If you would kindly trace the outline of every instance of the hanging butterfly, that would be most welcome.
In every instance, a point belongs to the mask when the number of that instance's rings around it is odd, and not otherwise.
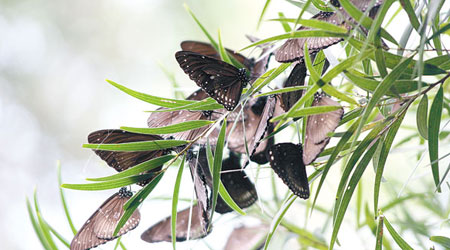
[[[342,106],[339,110],[332,111],[325,113],[308,116],[305,129],[304,148],[303,161],[306,166],[312,163],[324,149],[329,142],[331,138],[327,135],[333,132],[337,127],[343,116],[344,112]],[[322,94],[316,93],[311,107],[324,106],[340,106],[339,103],[333,100],[325,94],[323,92]]]
[[[110,166],[119,172],[123,171],[146,161],[168,154],[172,149],[161,149],[163,150],[124,152],[100,150],[93,150],[96,154]],[[161,136],[155,135],[149,135],[133,133],[117,129],[106,129],[104,130],[100,130],[93,132],[88,135],[88,142],[92,144],[112,144],[123,143],[138,142],[160,140],[165,140]],[[136,184],[144,186],[150,182],[153,178],[152,176],[147,180],[142,181]],[[161,170],[162,166],[157,167],[144,173],[155,173]]]
[[[305,165],[302,158],[303,156],[303,150],[301,144],[296,145],[292,143],[279,143],[270,147],[268,151],[268,157],[270,161],[270,165],[274,172],[278,175],[294,194],[303,199],[308,199],[310,194],[308,180],[306,172]]]
[[[189,75],[190,79],[196,82],[197,85],[203,89],[206,93],[220,104],[224,106],[226,110],[233,111],[239,102],[242,90],[249,81],[245,68],[239,69],[230,64],[214,58],[193,52],[185,51],[178,51],[175,55],[176,59],[185,73]]]
[[[304,57],[304,44],[307,43],[309,52],[311,54],[315,53],[330,46],[340,42],[344,38],[336,37],[306,37],[300,38],[288,39],[278,50],[275,55],[276,61],[285,63],[286,62],[293,62]],[[334,12],[319,12],[310,19],[314,19],[327,22],[336,25],[343,27],[349,31],[352,29],[352,24],[357,24],[341,6]],[[366,11],[372,1],[373,0],[351,0],[352,4],[362,11]],[[368,13],[370,17],[374,18],[379,7],[382,4],[383,0],[377,0],[372,11]],[[311,30],[311,28],[302,26],[296,30]],[[333,1],[334,5],[338,5],[338,1]]]
[[[226,244],[224,250],[247,249],[261,249],[263,248],[269,227],[266,225],[259,225],[250,227],[242,226],[238,228],[235,228],[229,236]]]
[[[187,208],[177,213],[176,230],[176,241],[184,241],[188,239],[188,223],[192,208],[191,226],[190,229],[189,239],[193,240],[202,238],[209,234],[210,231],[206,231],[205,225],[208,225],[203,215],[203,210],[200,204],[195,205]],[[170,216],[152,226],[142,233],[141,238],[143,240],[150,243],[161,242],[172,242],[171,227],[171,216]]]
[[[83,250],[93,248],[112,240],[127,233],[137,227],[140,221],[140,214],[138,210],[135,210],[124,226],[120,229],[117,235],[113,236],[114,231],[120,219],[124,213],[123,206],[130,198],[132,196],[132,192],[127,190],[127,188],[121,188],[119,191],[110,197],[91,215],[72,240],[70,247],[71,250]]]
[[[283,84],[283,88],[287,87],[300,86],[304,86],[305,82],[306,74],[306,66],[304,62],[305,61],[301,61],[297,62],[294,68],[287,79]],[[287,112],[301,97],[303,93],[303,90],[298,90],[296,91],[281,93],[280,104],[283,110]]]
[[[185,241],[187,238],[194,240],[195,239],[203,238],[210,233],[211,227],[209,227],[210,220],[211,198],[211,190],[207,174],[203,171],[207,170],[209,175],[209,169],[205,169],[201,164],[206,164],[207,168],[206,152],[203,148],[203,156],[194,154],[192,149],[188,149],[186,156],[187,161],[188,160],[192,178],[194,183],[194,188],[197,198],[197,204],[191,207],[189,207],[177,213],[176,230],[176,241]],[[168,217],[152,226],[141,235],[141,239],[150,243],[163,241],[172,242],[171,226],[171,216]],[[191,226],[189,230],[188,230],[189,219],[191,212],[192,209]],[[191,232],[188,237],[188,231]]]
[[[272,126],[269,121],[273,116],[276,102],[275,97],[269,96],[270,97],[265,96],[255,99],[250,99],[243,112],[247,114],[247,118],[238,122],[235,127],[234,131],[232,131],[233,124],[231,123],[227,125],[228,148],[234,152],[244,154],[247,152],[245,143],[247,143],[248,152],[251,158],[250,159],[255,161],[260,164],[263,164],[267,162],[267,158],[265,156],[266,149],[273,143],[273,138],[261,142],[262,139],[271,132]],[[245,141],[243,139],[245,136]]]
[[[221,181],[235,203],[241,208],[246,208],[254,204],[258,198],[254,184],[250,180],[243,169],[241,168],[239,156],[231,152],[230,153],[229,157],[222,161],[221,177]],[[213,185],[212,177],[209,168],[206,156],[206,149],[202,146],[197,153],[199,157],[194,157],[189,162],[192,171],[195,165],[200,169],[202,174],[198,176],[204,176],[208,187],[211,191]],[[218,196],[215,211],[221,214],[233,211],[220,196]]]

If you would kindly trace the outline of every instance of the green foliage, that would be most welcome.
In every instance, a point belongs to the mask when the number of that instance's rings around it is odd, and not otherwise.
[[[442,224],[443,232],[449,231],[450,205],[442,204],[442,195],[448,194],[450,187],[447,178],[450,168],[439,168],[450,154],[439,150],[441,145],[449,147],[449,132],[445,126],[450,118],[449,82],[450,74],[450,57],[443,44],[450,27],[448,14],[444,14],[443,1],[429,2],[429,6],[419,8],[408,0],[385,0],[375,20],[355,7],[350,0],[340,0],[342,7],[369,32],[361,32],[361,27],[349,31],[341,26],[315,20],[304,19],[303,14],[317,9],[330,11],[331,7],[318,0],[299,1],[287,0],[298,8],[299,16],[287,17],[281,12],[268,21],[280,23],[281,35],[273,35],[244,47],[242,51],[269,43],[283,43],[285,39],[311,37],[338,37],[344,39],[345,52],[326,72],[322,72],[324,53],[317,53],[314,61],[308,53],[308,44],[305,44],[305,63],[308,70],[307,86],[289,87],[277,89],[270,88],[273,81],[290,73],[291,63],[282,63],[269,69],[246,90],[241,98],[241,106],[251,97],[275,95],[304,89],[303,95],[287,112],[272,118],[271,122],[278,122],[274,131],[267,138],[290,132],[292,141],[304,133],[305,120],[297,122],[293,119],[338,110],[335,106],[310,107],[312,98],[317,91],[322,90],[342,103],[345,108],[345,114],[331,143],[320,155],[309,178],[313,198],[305,203],[289,192],[283,193],[272,174],[272,199],[262,198],[260,205],[265,209],[251,208],[244,212],[232,199],[220,179],[223,154],[226,147],[226,117],[218,121],[190,121],[159,128],[146,128],[120,127],[126,131],[145,134],[171,134],[220,124],[220,132],[214,152],[208,143],[207,150],[208,161],[212,176],[212,212],[219,196],[238,214],[251,216],[270,226],[263,249],[277,249],[277,236],[289,233],[295,235],[301,248],[332,249],[339,243],[338,237],[344,222],[352,222],[350,212],[356,212],[355,234],[361,233],[359,229],[367,227],[372,232],[374,249],[406,249],[423,248],[435,243],[443,247],[450,247],[450,238],[439,235],[436,223]],[[117,174],[98,178],[88,178],[88,184],[62,184],[59,178],[60,187],[80,190],[99,190],[119,188],[153,177],[153,181],[136,193],[124,206],[125,213],[116,229],[116,233],[143,201],[154,198],[149,195],[162,179],[165,172],[181,156],[172,196],[172,235],[175,235],[176,215],[185,160],[184,151],[174,155],[168,155],[147,161]],[[166,109],[151,112],[163,112],[181,110],[215,110],[223,107],[210,98],[200,101],[165,98],[142,93],[109,80],[109,84],[135,98]],[[417,155],[417,167],[421,163],[420,154],[429,156],[429,175],[421,180],[420,188],[408,184],[407,174],[397,172],[393,152],[407,144],[416,146],[411,151]],[[68,247],[68,242],[45,221],[34,196],[34,209],[27,198],[27,208],[32,225],[44,249],[58,249],[55,238]],[[191,146],[192,141],[158,140],[157,141],[114,144],[84,144],[84,148],[114,151],[145,151],[170,148],[183,145]],[[226,51],[219,32],[216,40],[190,9],[185,5],[188,12],[224,61],[242,67],[240,63]],[[406,27],[399,42],[388,32],[387,25],[397,19],[403,11],[411,25]],[[63,192],[60,188],[62,205],[71,230],[76,233]],[[314,229],[321,231],[319,236],[307,222],[311,216],[319,216],[325,221]],[[263,25],[272,1],[266,0],[256,26]],[[306,209],[304,225],[290,212],[299,208]],[[334,195],[332,201],[326,198],[325,186],[330,186]],[[422,210],[429,214],[431,223],[416,215]],[[164,169],[154,174],[144,173],[164,164]],[[420,41],[409,40],[413,34],[420,36]],[[373,173],[366,171],[371,161],[374,167]],[[297,24],[310,28],[296,31]],[[399,179],[386,177],[395,173]],[[177,83],[171,74],[169,81]],[[350,201],[356,194],[355,205]],[[412,50],[404,48],[407,43]],[[171,246],[177,247],[174,239]],[[385,41],[390,48],[384,48]]]

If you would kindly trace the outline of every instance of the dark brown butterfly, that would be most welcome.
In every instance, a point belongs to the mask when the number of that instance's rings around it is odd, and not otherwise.
[[[270,96],[268,97],[262,97],[255,99],[251,99],[244,109],[244,113],[247,113],[247,118],[238,122],[235,127],[234,131],[230,132],[234,124],[231,123],[227,125],[228,143],[228,148],[232,151],[238,153],[245,154],[246,152],[244,137],[247,143],[248,150],[250,157],[255,156],[252,158],[256,160],[261,164],[267,163],[267,158],[253,155],[262,153],[265,154],[266,149],[274,140],[269,140],[261,141],[267,133],[271,125],[270,126],[269,120],[273,117],[276,101],[275,97]]]
[[[222,165],[221,180],[224,186],[235,203],[241,208],[246,208],[254,204],[258,198],[254,184],[250,180],[243,169],[241,168],[240,159],[237,155],[230,152],[229,157],[222,161]],[[197,176],[204,176],[209,189],[212,189],[212,177],[210,172],[206,155],[206,151],[204,147],[201,147],[198,152],[198,157],[194,157],[189,162],[192,171],[194,164],[201,170],[201,174]],[[216,207],[215,211],[222,214],[233,211],[219,195],[216,203]]]
[[[152,159],[168,154],[170,149],[164,150],[145,151],[127,152],[112,151],[98,150],[94,150],[95,153],[111,167],[120,172],[139,164]],[[124,143],[148,141],[160,140],[164,140],[161,136],[155,135],[149,135],[133,133],[117,129],[110,129],[106,130],[100,130],[90,133],[88,137],[88,142],[95,144],[109,144]],[[143,186],[149,183],[153,178],[137,183],[142,186]],[[160,171],[162,166],[161,166],[146,172],[149,173]]]
[[[183,70],[189,77],[211,97],[228,110],[232,112],[239,102],[242,90],[249,81],[245,68],[238,69],[232,65],[217,59],[197,53],[188,51],[178,51],[175,55],[176,59]]]
[[[219,61],[221,58],[219,53],[211,44],[198,41],[183,41],[180,45],[183,51],[189,51],[193,52],[218,59]],[[252,69],[254,65],[254,60],[246,57],[229,49],[226,49],[229,55],[233,56],[236,60],[243,64],[248,71],[252,71]]]
[[[289,76],[285,82],[284,81],[283,87],[304,86],[305,82],[306,74],[306,66],[304,62],[305,61],[299,61],[291,72]],[[289,92],[285,93],[282,93],[281,96],[280,104],[283,110],[287,112],[301,97],[303,93],[303,90],[298,90],[296,91]]]
[[[318,156],[329,142],[330,138],[327,134],[335,131],[344,113],[342,106],[340,109],[333,111],[325,113],[314,115],[308,116],[307,119],[305,130],[303,161],[305,165],[311,164]],[[314,100],[311,107],[322,106],[340,106],[339,103],[326,96],[325,94],[320,94],[316,93]]]
[[[257,226],[249,227],[243,226],[234,229],[230,235],[225,246],[224,250],[248,249],[262,249],[266,237],[269,229],[269,227],[265,225],[259,225]]]
[[[83,250],[93,248],[112,240],[136,228],[140,221],[140,214],[138,210],[135,210],[124,226],[119,231],[117,235],[113,236],[114,231],[120,219],[124,213],[123,206],[130,198],[133,193],[125,188],[121,188],[120,190],[105,201],[84,224],[75,236],[71,243],[70,248],[72,250]]]
[[[292,62],[300,59],[304,57],[304,44],[307,43],[309,52],[311,54],[335,44],[343,40],[343,38],[337,37],[307,37],[303,38],[288,39],[278,50],[275,55],[276,62]],[[348,30],[352,30],[352,24],[356,24],[355,23],[347,12],[341,7],[335,12],[320,12],[312,17],[312,19],[323,21],[346,28]],[[356,7],[362,11],[366,11],[372,1],[373,0],[350,0]],[[368,14],[372,19],[376,14],[378,7],[382,4],[383,0],[377,0],[372,11]],[[302,26],[296,30],[310,30],[311,28]],[[336,1],[333,2],[337,5]]]
[[[191,148],[187,152],[187,159],[189,163],[191,174],[194,184],[194,188],[197,198],[197,204],[181,211],[177,213],[176,230],[176,241],[185,241],[188,237],[188,229],[189,217],[191,216],[189,235],[189,239],[195,239],[202,238],[209,234],[210,230],[208,229],[210,221],[211,197],[211,181],[206,156],[206,152],[203,147],[203,154],[194,154]],[[171,227],[171,217],[169,216],[146,230],[141,236],[142,240],[152,243],[155,242],[165,241],[170,242],[172,241]],[[203,165],[206,164],[206,169]]]
[[[270,161],[270,165],[274,172],[278,175],[294,194],[298,196],[303,199],[308,199],[310,194],[308,181],[305,166],[302,159],[303,155],[303,150],[301,144],[296,145],[292,143],[279,143],[270,147],[268,151],[268,157]]]

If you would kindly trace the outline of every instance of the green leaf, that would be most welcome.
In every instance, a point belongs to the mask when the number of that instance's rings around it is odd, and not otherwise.
[[[45,238],[42,230],[34,213],[29,200],[27,197],[26,202],[28,214],[34,230],[36,234],[44,249],[50,249],[50,247]]]
[[[278,211],[277,213],[272,220],[271,226],[270,227],[270,231],[268,235],[264,246],[264,250],[267,250],[271,240],[278,226],[281,222],[284,216],[292,204],[296,199],[298,197],[293,194],[291,194],[285,201]]]
[[[291,64],[292,63],[282,63],[278,68],[269,70],[260,77],[253,83],[252,87],[253,89],[251,95],[258,92],[265,86],[268,84],[280,74],[286,70]]]
[[[166,98],[158,97],[146,94],[132,90],[121,85],[110,80],[105,80],[109,83],[115,87],[129,95],[146,102],[152,104],[159,106],[168,108],[172,108],[193,103],[193,101],[183,100],[179,100]]]
[[[450,238],[443,236],[432,236],[431,235],[430,240],[437,243],[446,248],[450,248]]]
[[[171,148],[187,144],[190,141],[176,140],[156,140],[152,141],[134,142],[130,143],[108,144],[83,144],[83,148],[88,148],[96,150],[116,151],[125,152],[151,151],[157,150]]]
[[[390,234],[399,247],[404,250],[413,250],[413,248],[398,234],[389,222],[386,217],[384,219],[384,223]]]
[[[227,123],[225,118],[223,122],[217,141],[214,157],[213,167],[211,170],[213,182],[212,193],[212,206],[211,211],[215,211],[216,204],[217,202],[217,198],[219,194],[219,188],[220,178],[222,165],[223,147],[224,149],[225,139],[226,125]],[[212,212],[210,221],[212,221],[212,219],[214,212],[213,214]]]
[[[266,0],[265,4],[262,11],[261,12],[260,17],[259,17],[257,25],[257,29],[259,29],[260,25],[265,14],[271,1],[272,0]]]
[[[92,183],[84,184],[62,184],[61,187],[64,188],[80,190],[92,191],[93,190],[103,190],[119,188],[125,186],[140,182],[141,181],[149,179],[155,176],[155,174],[143,174],[141,175],[128,177],[119,179],[115,179],[110,181]]]
[[[378,205],[379,195],[383,173],[386,162],[388,156],[393,142],[402,122],[405,116],[406,112],[404,112],[392,125],[388,131],[382,146],[377,166],[376,171],[375,181],[374,188],[374,211],[378,211]]]
[[[219,29],[218,33],[219,43],[218,51],[222,60],[227,63],[232,64],[231,60],[222,43],[221,38],[221,34]]]
[[[384,217],[382,214],[379,218],[379,221],[377,229],[376,240],[376,245],[375,249],[378,250],[382,250],[383,236],[383,225]]]
[[[341,109],[343,107],[339,106],[319,106],[315,107],[310,107],[299,109],[293,112],[289,115],[286,117],[291,117],[293,118],[307,116],[312,115],[325,113]],[[275,121],[279,120],[284,117],[283,116],[279,116],[274,118],[270,121]]]
[[[42,236],[46,243],[47,249],[57,250],[58,249],[50,233],[50,230],[43,218],[40,211],[37,199],[37,193],[35,189],[34,194],[34,201],[36,216],[39,227],[42,234]]]
[[[254,97],[257,98],[262,96],[266,96],[278,94],[283,93],[291,92],[295,91],[308,89],[308,86],[297,86],[293,87],[287,87],[271,91],[264,93],[259,94]]]
[[[350,180],[347,186],[338,210],[334,224],[332,235],[330,243],[330,250],[333,249],[334,243],[336,242],[338,233],[349,204],[353,193],[357,185],[372,157],[377,147],[378,141],[372,145],[368,151],[365,154],[356,167]]]
[[[440,186],[438,188],[439,180],[439,162],[438,160],[439,156],[438,152],[439,146],[439,133],[441,120],[443,101],[443,89],[441,85],[434,99],[431,106],[429,119],[428,122],[428,139],[429,155],[434,181],[437,187],[438,187],[437,191],[441,192]]]
[[[408,0],[400,0],[400,3],[403,8],[406,12],[409,18],[411,24],[414,28],[414,29],[420,33],[419,29],[420,25],[420,23],[415,13],[410,1]]]
[[[196,120],[192,121],[188,121],[162,127],[148,128],[139,128],[122,126],[120,129],[130,132],[142,134],[152,134],[156,135],[165,134],[171,134],[200,128],[211,124],[215,122],[214,121],[202,120]]]
[[[174,188],[173,196],[172,200],[172,204],[171,225],[172,245],[172,246],[174,250],[176,249],[176,230],[177,212],[177,208],[179,196],[180,185],[184,167],[185,159],[187,157],[183,157],[183,159],[179,167]]]
[[[110,175],[110,176],[94,178],[86,178],[86,180],[91,181],[108,181],[121,179],[123,178],[135,176],[150,170],[152,170],[163,165],[163,164],[167,162],[175,157],[174,155],[163,155],[163,156],[146,161],[127,169],[116,174]]]
[[[286,19],[283,13],[281,12],[278,13],[279,17],[280,17],[278,21],[281,23],[283,28],[285,32],[291,32],[292,30],[292,29],[288,23],[288,22],[284,20]]]
[[[65,198],[64,191],[61,186],[62,185],[61,170],[61,165],[59,161],[58,160],[57,164],[58,186],[59,190],[62,204],[64,209],[65,215],[74,236],[77,232],[77,231],[74,225],[73,224],[70,214]]]
[[[213,47],[217,49],[218,48],[218,44],[217,43],[214,39],[204,27],[194,14],[186,3],[183,4],[183,5],[188,13],[189,13],[194,20],[203,32],[206,35],[210,42]]]
[[[419,104],[417,109],[416,120],[417,127],[420,135],[426,140],[428,139],[428,128],[427,124],[428,120],[428,98],[426,94],[424,94]]]
[[[400,76],[412,60],[412,56],[402,62],[389,73],[382,81],[377,87],[373,93],[373,94],[365,108],[361,116],[361,121],[357,130],[356,131],[355,137],[356,139],[359,135],[363,126],[367,121],[369,116],[382,96],[389,90],[394,83]]]

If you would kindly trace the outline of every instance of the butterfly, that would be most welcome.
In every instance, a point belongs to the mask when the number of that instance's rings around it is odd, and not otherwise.
[[[332,111],[325,113],[308,116],[305,129],[304,147],[303,160],[304,164],[307,165],[311,164],[318,156],[329,142],[330,138],[328,135],[328,133],[334,132],[342,118],[344,111],[342,107],[340,109]],[[339,103],[333,100],[329,97],[322,93],[323,94],[316,93],[311,107],[324,106],[339,106]]]
[[[337,43],[343,40],[343,38],[337,37],[306,37],[300,38],[288,39],[278,50],[275,55],[275,60],[279,62],[293,62],[304,57],[304,50],[303,52],[305,41],[308,46],[309,53],[312,54]],[[321,11],[310,19],[314,19],[327,22],[339,26],[343,27],[349,31],[352,29],[352,24],[356,24],[349,15],[340,5],[338,1],[335,0],[331,2],[338,8],[336,12],[325,12]],[[372,1],[373,0],[351,0],[352,4],[362,11],[366,11]],[[382,4],[383,0],[377,0],[372,11],[369,12],[369,17],[374,18],[379,7]],[[311,28],[301,26],[296,30],[311,30]]]
[[[93,150],[95,153],[111,167],[120,172],[146,161],[168,154],[173,149],[161,149],[163,150],[145,151],[119,152],[120,151]],[[155,135],[149,135],[133,133],[117,129],[106,129],[104,130],[100,130],[93,132],[88,135],[88,142],[92,144],[110,144],[125,143],[149,141],[164,140],[161,136]],[[152,176],[147,180],[142,181],[136,184],[144,186],[150,182],[153,178]],[[145,173],[155,173],[161,170],[162,166],[158,167],[148,171]]]
[[[238,53],[236,53],[229,49],[225,49],[228,53],[244,66],[246,70],[250,72],[250,83],[251,83],[264,73],[267,69],[270,57],[272,53],[268,53],[273,46],[264,46],[260,55],[260,57],[257,61],[253,58],[248,58]],[[217,51],[211,44],[197,41],[183,41],[180,45],[183,51],[189,51],[201,54],[207,56],[212,57],[216,59],[221,60],[220,54]],[[251,42],[255,42],[259,40],[259,39],[249,35],[246,36]]]
[[[127,233],[137,227],[140,221],[140,214],[138,210],[135,210],[124,226],[120,229],[117,235],[113,236],[114,231],[120,219],[124,213],[123,206],[130,198],[132,196],[132,192],[127,190],[127,188],[121,188],[119,191],[110,197],[91,215],[72,240],[70,247],[71,250],[83,250],[93,248],[112,240]]]
[[[184,241],[188,239],[188,224],[189,218],[192,212],[189,237],[190,241],[191,240],[199,239],[204,237],[209,234],[210,230],[208,231],[207,227],[208,223],[205,219],[203,214],[204,212],[200,204],[196,204],[181,211],[177,212],[176,231],[176,241]],[[169,216],[152,226],[142,233],[141,238],[143,240],[150,243],[161,242],[172,242],[171,227],[171,216]]]
[[[229,157],[222,161],[221,177],[221,181],[235,203],[241,208],[246,208],[254,204],[258,198],[254,184],[250,180],[243,169],[241,168],[239,156],[231,152],[230,153]],[[198,157],[192,158],[189,162],[191,170],[196,166],[201,172],[200,176],[204,176],[208,187],[211,191],[213,185],[212,181],[212,177],[206,156],[206,149],[201,146],[197,153]],[[220,196],[218,196],[215,211],[222,214],[233,211]]]
[[[180,66],[189,77],[211,97],[228,110],[231,111],[236,107],[239,102],[243,87],[251,80],[247,76],[246,69],[244,68],[239,69],[230,64],[214,58],[193,52],[185,51],[179,51],[174,55]]]
[[[308,181],[304,162],[303,161],[303,151],[301,143],[297,145],[292,143],[278,143],[270,147],[268,151],[268,157],[270,162],[270,166],[274,171],[282,180],[289,188],[294,194],[303,199],[308,199],[310,194]]]
[[[269,145],[273,144],[273,138],[260,142],[264,137],[270,133],[272,126],[269,121],[273,116],[275,108],[276,98],[271,96],[262,96],[264,97],[255,98],[250,100],[244,109],[244,113],[246,113],[247,117],[236,124],[234,131],[232,131],[233,125],[232,123],[227,125],[228,147],[233,152],[244,154],[247,152],[245,142],[247,143],[248,151],[250,158],[260,164],[263,164],[267,162],[267,158],[265,156],[265,151]]]
[[[269,229],[268,225],[259,225],[250,227],[242,226],[234,229],[229,236],[226,244],[224,250],[247,249],[262,249]]]
[[[306,71],[307,71],[305,63],[303,61],[299,61],[295,66],[287,79],[283,84],[283,87],[304,86],[305,82],[306,75]],[[281,92],[280,104],[283,110],[287,112],[301,97],[303,93],[303,90],[299,90],[290,92],[282,93]]]

